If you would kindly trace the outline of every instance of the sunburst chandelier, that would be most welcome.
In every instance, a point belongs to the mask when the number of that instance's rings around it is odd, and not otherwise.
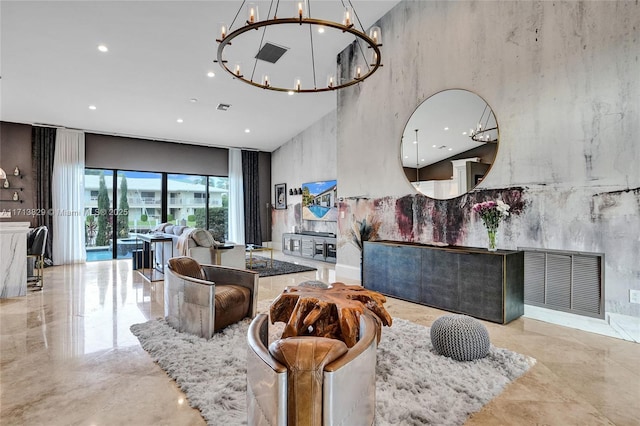
[[[314,93],[338,90],[361,82],[369,77],[382,65],[380,48],[382,44],[381,29],[375,25],[366,33],[350,0],[338,0],[329,14],[334,17],[342,15],[342,22],[317,18],[312,14],[311,0],[290,2],[270,0],[266,20],[259,20],[259,3],[243,1],[229,27],[221,23],[216,62],[227,72],[235,78],[253,86],[268,90],[293,93]],[[353,56],[349,58],[352,67],[337,66],[337,52],[319,45],[345,46],[354,44]],[[315,2],[320,13],[327,12],[327,1]],[[237,20],[243,22],[234,29]],[[261,8],[266,8],[266,0]],[[240,16],[247,16],[244,21]]]

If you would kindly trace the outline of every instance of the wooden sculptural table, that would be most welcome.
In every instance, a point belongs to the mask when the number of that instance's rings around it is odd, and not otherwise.
[[[373,313],[378,327],[377,334],[379,342],[382,325],[391,326],[392,318],[383,305],[387,298],[381,294],[356,285],[348,286],[340,282],[332,284],[327,288],[297,286],[285,288],[282,294],[271,304],[270,311],[271,323],[281,321],[286,323],[282,338],[297,336],[314,336],[332,338],[344,341],[348,347],[352,347],[358,341],[360,321],[360,315]]]

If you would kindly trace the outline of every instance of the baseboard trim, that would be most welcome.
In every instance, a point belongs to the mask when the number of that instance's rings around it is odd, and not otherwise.
[[[607,320],[597,319],[539,307],[525,304],[524,311],[524,317],[572,328],[607,336],[624,340],[635,341],[628,333],[620,332]],[[610,320],[611,316],[607,314],[607,318]]]
[[[335,267],[336,275],[338,277],[342,277],[354,280],[360,281],[361,278],[360,273],[360,268],[345,264],[337,263]]]

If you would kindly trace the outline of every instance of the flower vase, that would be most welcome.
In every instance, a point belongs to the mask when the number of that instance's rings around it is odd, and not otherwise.
[[[488,235],[488,251],[495,251],[497,250],[496,245],[496,240],[497,228],[493,229],[489,228],[487,229]]]

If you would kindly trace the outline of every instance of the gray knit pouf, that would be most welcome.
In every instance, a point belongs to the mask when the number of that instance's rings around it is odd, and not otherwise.
[[[445,315],[435,320],[431,327],[430,333],[433,346],[436,351],[440,354],[454,359],[460,361],[469,361],[485,357],[488,353],[490,346],[490,341],[488,332],[484,325],[474,318],[464,315]]]

